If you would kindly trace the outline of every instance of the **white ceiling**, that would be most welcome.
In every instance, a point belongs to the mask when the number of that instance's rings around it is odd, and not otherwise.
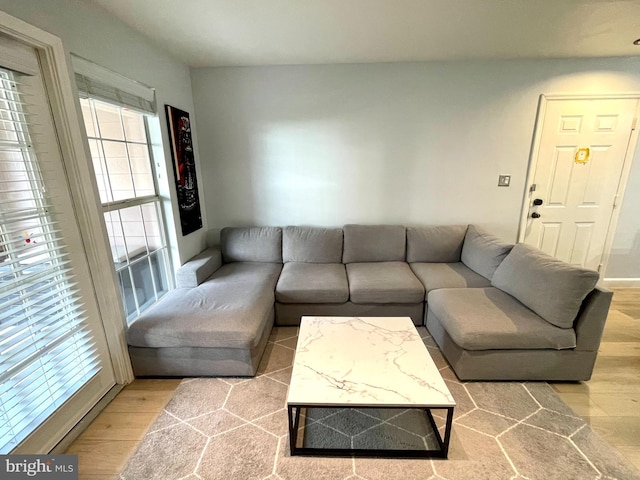
[[[619,56],[640,55],[640,47],[631,43],[640,36],[640,0],[88,0],[101,6],[193,67],[419,61],[478,58],[545,58]]]

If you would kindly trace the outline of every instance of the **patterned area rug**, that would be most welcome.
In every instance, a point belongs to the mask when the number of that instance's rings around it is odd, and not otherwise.
[[[640,472],[603,440],[557,396],[548,384],[541,382],[459,382],[424,327],[418,329],[457,403],[448,459],[401,459],[290,457],[286,397],[297,337],[297,329],[281,327],[273,330],[257,376],[253,378],[207,378],[185,379],[147,434],[121,474],[123,480],[177,479],[272,480],[406,480],[410,479],[439,480],[570,480],[609,479],[640,480]],[[357,442],[380,444],[380,439],[412,448],[429,443],[429,434],[423,431],[425,417],[416,418],[416,410],[398,410],[376,415],[369,410],[313,409],[305,419],[308,435],[318,445]]]

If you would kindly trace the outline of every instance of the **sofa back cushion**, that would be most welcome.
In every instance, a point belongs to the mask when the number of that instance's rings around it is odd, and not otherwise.
[[[342,228],[329,228],[302,226],[288,226],[283,229],[283,262],[325,263],[342,263],[343,236]]]
[[[453,263],[460,262],[461,253],[467,229],[467,225],[446,225],[440,226],[407,227],[407,263],[421,262],[434,263]]]
[[[278,227],[226,227],[221,230],[220,236],[222,256],[225,263],[236,262],[259,262],[282,263],[282,229]]]
[[[406,230],[404,226],[398,225],[345,225],[343,230],[344,232],[344,240],[343,263],[405,261],[406,255]]]
[[[511,295],[553,325],[563,328],[571,328],[586,295],[593,290],[599,278],[599,274],[595,271],[572,265],[550,256],[538,249],[526,244],[517,244],[511,251],[496,270],[492,280],[492,285]]]
[[[461,259],[464,264],[472,270],[490,280],[491,280],[495,271],[513,247],[513,244],[508,243],[476,226],[469,225],[466,233],[461,255]]]

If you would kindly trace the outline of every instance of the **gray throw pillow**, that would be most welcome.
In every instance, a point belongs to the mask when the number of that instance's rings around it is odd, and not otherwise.
[[[490,280],[491,280],[496,269],[511,250],[514,244],[508,243],[476,226],[470,224],[466,233],[461,255],[461,259],[464,264],[472,270]]]
[[[572,265],[550,256],[538,249],[526,244],[517,244],[496,270],[492,280],[492,285],[511,295],[553,325],[563,328],[571,328],[586,295],[593,290],[599,278],[599,274],[595,271]]]

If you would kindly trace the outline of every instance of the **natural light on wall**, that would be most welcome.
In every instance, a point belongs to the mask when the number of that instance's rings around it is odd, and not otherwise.
[[[250,166],[250,172],[254,178],[253,189],[255,215],[267,223],[274,225],[312,223],[321,225],[330,223],[332,214],[337,210],[344,211],[347,216],[354,207],[353,203],[344,203],[345,193],[340,187],[341,179],[349,178],[351,185],[358,185],[363,175],[351,169],[349,156],[354,152],[346,146],[340,126],[327,122],[300,124],[274,124],[264,128],[255,146],[255,155]]]

